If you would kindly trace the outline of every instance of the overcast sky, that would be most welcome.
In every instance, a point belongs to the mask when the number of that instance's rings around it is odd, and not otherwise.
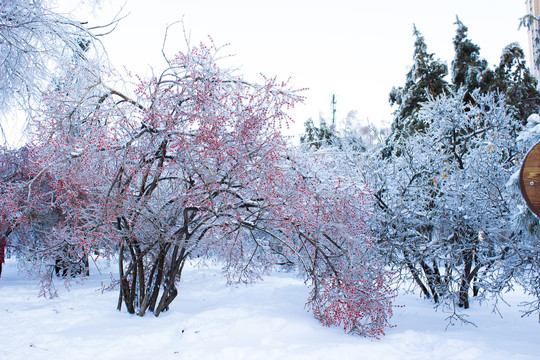
[[[456,14],[469,29],[469,38],[481,47],[481,55],[486,58],[491,66],[499,62],[502,48],[517,40],[528,54],[527,36],[524,29],[518,30],[519,18],[525,14],[525,0],[388,0],[384,1],[362,0],[188,0],[126,0],[122,13],[128,15],[120,23],[115,31],[104,39],[112,62],[117,66],[124,65],[140,75],[150,74],[150,65],[157,70],[162,69],[161,49],[166,26],[183,18],[186,30],[190,32],[191,43],[195,44],[211,36],[217,44],[231,44],[225,52],[235,54],[233,62],[251,80],[256,80],[259,73],[284,79],[291,77],[291,84],[297,88],[310,88],[305,93],[306,103],[297,107],[292,114],[295,120],[297,132],[303,129],[303,122],[310,116],[317,120],[320,112],[330,118],[332,93],[337,97],[337,119],[344,118],[350,110],[357,110],[359,119],[377,124],[390,125],[392,117],[387,95],[392,87],[404,85],[406,74],[412,63],[413,43],[412,29],[414,23],[425,37],[429,50],[450,66],[454,54],[452,40],[455,34]],[[102,0],[102,9],[95,12],[99,21],[105,21],[122,7],[122,1]],[[186,49],[183,37],[171,37],[167,51]],[[182,25],[171,30],[179,36],[182,32]],[[85,13],[89,20],[95,23],[95,19]]]

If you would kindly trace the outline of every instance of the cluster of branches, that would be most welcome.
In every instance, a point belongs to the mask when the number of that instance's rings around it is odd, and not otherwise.
[[[521,198],[517,182],[520,164],[528,150],[540,140],[538,115],[532,115],[540,110],[537,82],[525,66],[523,52],[515,42],[503,50],[500,63],[493,71],[480,56],[479,47],[467,38],[467,29],[458,19],[454,44],[456,55],[452,63],[452,83],[446,82],[447,66],[428,52],[424,37],[414,28],[415,43],[414,62],[403,87],[394,88],[390,94],[390,102],[397,106],[391,132],[382,146],[368,149],[355,145],[363,142],[362,138],[350,132],[339,134],[322,122],[319,130],[309,119],[302,141],[318,152],[330,153],[363,170],[362,181],[369,184],[373,190],[374,215],[368,221],[370,230],[376,240],[376,247],[394,272],[393,280],[401,287],[410,286],[450,313],[448,318],[451,324],[454,320],[468,321],[463,310],[469,308],[472,299],[496,298],[517,283],[521,283],[534,300],[527,305],[525,313],[538,311],[540,302],[539,289],[540,277],[538,220],[526,207]]]
[[[430,124],[423,133],[411,136],[401,142],[399,156],[395,155],[377,162],[381,166],[374,172],[375,194],[379,219],[373,226],[387,259],[398,271],[397,279],[403,281],[411,279],[427,298],[452,309],[452,315],[460,317],[457,308],[469,308],[469,295],[482,298],[488,295],[497,295],[512,284],[509,274],[524,259],[518,245],[520,239],[514,225],[514,213],[520,192],[506,185],[515,172],[520,153],[515,140],[519,124],[509,113],[503,98],[492,94],[482,95],[477,91],[472,94],[473,104],[465,100],[466,93],[463,89],[457,93],[441,96],[424,104],[418,118]]]
[[[374,248],[386,259],[386,263],[392,270],[392,281],[401,288],[412,287],[449,313],[449,323],[457,320],[468,322],[464,309],[468,309],[473,299],[497,298],[519,282],[534,298],[525,309],[525,314],[538,311],[539,298],[538,287],[540,269],[538,245],[539,221],[526,207],[521,197],[517,182],[521,161],[529,149],[540,140],[540,119],[536,114],[530,117],[528,126],[524,128],[516,118],[502,95],[491,93],[484,94],[477,90],[470,94],[463,88],[454,93],[440,95],[422,104],[417,118],[427,125],[422,131],[401,139],[399,143],[400,154],[384,155],[384,144],[376,151],[359,151],[340,138],[339,146],[328,145],[317,150],[313,154],[324,154],[340,161],[339,169],[358,169],[354,176],[357,182],[369,183],[372,189],[373,213],[367,220],[368,228],[375,239]]]
[[[77,66],[97,72],[99,59],[103,59],[103,50],[98,39],[101,30],[107,31],[108,25],[89,29],[81,22],[51,11],[48,2],[40,0],[12,0],[3,2],[0,6],[0,78],[0,111],[7,115],[13,110],[22,108],[28,111],[39,102],[42,94],[56,77],[59,69]]]

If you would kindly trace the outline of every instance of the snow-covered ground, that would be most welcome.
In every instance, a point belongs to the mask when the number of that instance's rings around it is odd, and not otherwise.
[[[227,286],[217,266],[201,268],[190,266],[185,269],[178,297],[173,303],[170,310],[157,318],[151,315],[142,318],[115,310],[118,296],[117,291],[101,292],[102,283],[107,284],[114,268],[107,268],[105,262],[99,262],[101,275],[95,267],[91,269],[92,275],[84,284],[75,284],[68,290],[58,281],[58,297],[51,300],[37,297],[38,290],[34,281],[26,279],[17,272],[16,260],[10,258],[4,265],[4,271],[0,280],[0,359],[116,359],[317,359],[456,359],[540,359],[540,325],[536,316],[521,318],[517,305],[525,296],[514,292],[505,297],[511,306],[500,305],[503,318],[491,312],[491,306],[474,304],[469,317],[478,327],[459,325],[446,328],[445,313],[433,310],[428,302],[414,295],[399,295],[395,302],[405,306],[396,309],[392,320],[395,325],[381,340],[372,340],[344,334],[341,329],[322,327],[304,307],[308,291],[301,280],[288,273],[277,273],[254,285],[246,286]]]

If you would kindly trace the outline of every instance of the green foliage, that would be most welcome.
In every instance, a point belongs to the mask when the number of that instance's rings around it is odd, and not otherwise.
[[[393,88],[390,94],[390,104],[396,104],[399,106],[396,112],[396,118],[404,119],[413,118],[414,120],[405,129],[409,134],[421,130],[425,128],[425,124],[418,124],[418,118],[417,114],[420,108],[420,104],[429,100],[429,96],[435,96],[441,94],[446,89],[448,85],[444,78],[448,72],[447,66],[438,59],[434,59],[434,54],[427,51],[427,46],[423,37],[415,26],[413,35],[416,37],[414,55],[413,54],[414,63],[407,75],[405,87]]]
[[[424,132],[426,128],[429,124],[419,119],[418,114],[422,103],[427,102],[431,96],[436,96],[445,92],[450,84],[444,79],[448,73],[448,69],[446,64],[435,58],[434,54],[428,52],[424,38],[418,29],[414,26],[413,34],[416,38],[415,43],[415,48],[413,57],[414,61],[410,70],[407,75],[404,87],[394,87],[390,93],[389,98],[390,104],[399,106],[394,113],[395,116],[390,135],[383,151],[386,157],[395,150],[399,153],[399,149],[395,149],[402,139],[418,132]]]
[[[518,43],[511,43],[503,49],[499,65],[493,70],[489,69],[486,60],[480,57],[480,47],[467,38],[467,27],[457,18],[456,24],[457,28],[454,40],[455,57],[452,63],[452,83],[455,90],[464,87],[467,92],[465,100],[471,103],[473,90],[479,89],[481,93],[493,92],[505,95],[506,101],[512,111],[512,115],[525,126],[527,117],[538,111],[540,107],[540,94],[537,89],[537,81],[531,74],[526,65],[524,53]]]
[[[465,100],[470,102],[472,93],[475,89],[480,88],[483,93],[487,87],[486,80],[490,80],[483,76],[488,67],[487,61],[480,57],[480,47],[467,38],[468,28],[457,18],[455,23],[457,26],[456,35],[453,41],[455,52],[455,57],[452,63],[452,83],[455,88],[465,87],[467,94]]]
[[[513,117],[524,125],[529,116],[540,111],[540,93],[537,88],[537,81],[526,66],[523,51],[517,43],[512,43],[504,48],[499,65],[493,70],[489,68],[487,61],[480,56],[480,47],[472,42],[468,37],[468,28],[456,17],[456,34],[453,40],[455,56],[452,62],[451,73],[452,84],[448,84],[444,78],[447,74],[447,66],[439,60],[434,58],[434,54],[428,53],[426,44],[418,29],[414,26],[415,45],[413,65],[407,75],[406,82],[403,87],[394,87],[389,94],[389,100],[392,105],[397,105],[390,135],[382,152],[383,158],[388,158],[393,154],[400,155],[403,140],[418,133],[425,133],[426,128],[431,124],[429,119],[419,119],[418,113],[424,104],[440,95],[463,88],[466,92],[464,102],[474,104],[473,93],[478,90],[480,94],[492,92],[499,95],[503,95]],[[475,129],[466,129],[465,132],[471,132]]]
[[[307,119],[304,124],[305,128],[305,132],[300,138],[301,143],[304,143],[313,146],[317,149],[321,148],[323,146],[330,146],[334,144],[338,139],[334,125],[328,125],[323,117],[320,117],[319,124],[320,122],[320,127],[315,126],[312,118]]]
[[[489,91],[495,91],[505,95],[507,103],[511,108],[512,115],[521,122],[522,125],[526,125],[527,118],[532,114],[538,112],[540,108],[540,93],[537,88],[538,82],[530,72],[526,65],[525,60],[524,52],[517,43],[512,43],[504,48],[499,65],[495,69],[487,89]]]

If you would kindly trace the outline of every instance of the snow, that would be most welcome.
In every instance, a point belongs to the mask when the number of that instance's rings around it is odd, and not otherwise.
[[[108,267],[106,261],[98,261],[99,272],[92,263],[91,275],[85,283],[74,283],[66,290],[61,279],[57,281],[58,298],[48,299],[37,296],[39,290],[35,282],[18,273],[16,259],[7,259],[0,283],[0,359],[236,359],[490,359],[537,359],[540,352],[540,325],[536,316],[521,318],[517,304],[526,297],[518,291],[507,294],[505,298],[509,305],[498,304],[502,317],[492,311],[492,304],[473,304],[469,312],[470,318],[478,327],[458,324],[447,328],[446,313],[433,310],[430,303],[413,294],[399,294],[395,302],[404,306],[395,308],[393,320],[394,326],[380,341],[343,334],[342,329],[322,327],[304,307],[308,291],[302,280],[287,272],[276,272],[261,282],[253,285],[227,286],[218,265],[200,267],[191,264],[185,268],[178,298],[172,304],[171,309],[157,318],[151,315],[142,318],[115,310],[118,296],[117,291],[102,291],[102,284],[107,285],[116,266]]]

